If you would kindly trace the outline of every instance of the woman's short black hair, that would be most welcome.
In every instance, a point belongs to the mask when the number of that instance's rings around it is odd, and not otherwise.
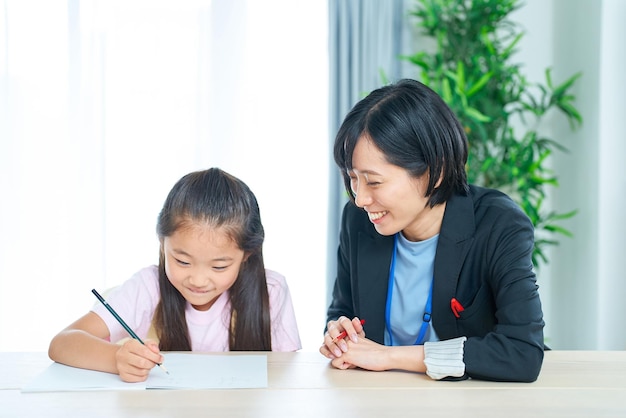
[[[468,143],[463,127],[452,111],[437,93],[418,81],[409,79],[404,79],[395,83],[376,89],[355,105],[345,118],[336,136],[334,147],[334,160],[342,172],[346,189],[353,201],[355,197],[351,189],[348,171],[352,169],[352,158],[355,147],[360,138],[367,137],[380,149],[389,163],[405,169],[416,178],[428,173],[429,177],[428,186],[425,194],[431,207],[446,202],[454,192],[464,194],[468,192],[467,175],[465,170],[468,154]]]

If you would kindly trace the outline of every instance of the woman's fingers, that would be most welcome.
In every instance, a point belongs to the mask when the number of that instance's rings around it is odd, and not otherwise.
[[[350,319],[345,316],[341,316],[337,320],[328,322],[327,327],[327,331],[324,338],[324,345],[325,349],[320,348],[320,352],[327,357],[337,358],[339,357],[348,350],[347,338],[357,344],[359,336],[364,337],[365,335],[362,324],[364,323],[357,317]]]

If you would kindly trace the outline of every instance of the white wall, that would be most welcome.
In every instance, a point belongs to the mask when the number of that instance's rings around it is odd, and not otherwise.
[[[626,274],[621,266],[626,242],[626,222],[620,211],[626,204],[626,175],[620,164],[626,149],[623,118],[626,107],[626,83],[621,70],[626,67],[626,52],[621,41],[626,38],[626,31],[623,22],[626,17],[626,2],[619,0],[528,0],[523,8],[515,14],[528,31],[518,55],[531,79],[543,81],[543,68],[552,67],[555,82],[561,82],[580,71],[583,75],[575,84],[576,105],[583,116],[583,126],[572,133],[564,119],[555,116],[547,133],[567,147],[570,152],[554,154],[553,165],[561,186],[553,190],[550,205],[560,213],[578,208],[579,214],[562,224],[574,233],[574,238],[561,237],[559,246],[552,248],[549,265],[539,269],[539,281],[547,325],[546,335],[549,346],[558,349],[626,349],[626,330],[618,308],[626,297]]]

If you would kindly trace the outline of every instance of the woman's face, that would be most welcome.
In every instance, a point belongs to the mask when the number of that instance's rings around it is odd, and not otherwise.
[[[349,171],[352,191],[354,192],[356,205],[365,210],[378,233],[388,236],[402,231],[405,237],[412,241],[420,241],[431,237],[439,233],[445,205],[436,206],[432,209],[427,205],[428,199],[425,195],[428,182],[428,173],[419,178],[412,177],[405,169],[387,162],[383,153],[368,137],[364,136],[358,140],[352,156],[353,169]]]
[[[166,274],[170,282],[195,309],[203,311],[209,309],[221,294],[229,289],[237,279],[241,265],[245,260],[245,254],[229,236],[221,229],[198,224],[194,224],[187,227],[180,228],[172,235],[162,240],[162,249],[164,253]]]

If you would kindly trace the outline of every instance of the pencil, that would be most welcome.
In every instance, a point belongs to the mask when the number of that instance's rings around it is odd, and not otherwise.
[[[135,333],[108,303],[95,289],[92,289],[92,292],[105,307],[114,317],[130,335],[130,336],[138,341],[143,345],[146,345],[139,336],[135,334]],[[163,365],[162,363],[156,363],[160,368],[168,374],[170,374]]]
[[[344,330],[333,339],[332,342],[335,343],[344,338],[347,336],[347,332]],[[360,320],[361,325],[363,325],[365,322],[364,318]]]

